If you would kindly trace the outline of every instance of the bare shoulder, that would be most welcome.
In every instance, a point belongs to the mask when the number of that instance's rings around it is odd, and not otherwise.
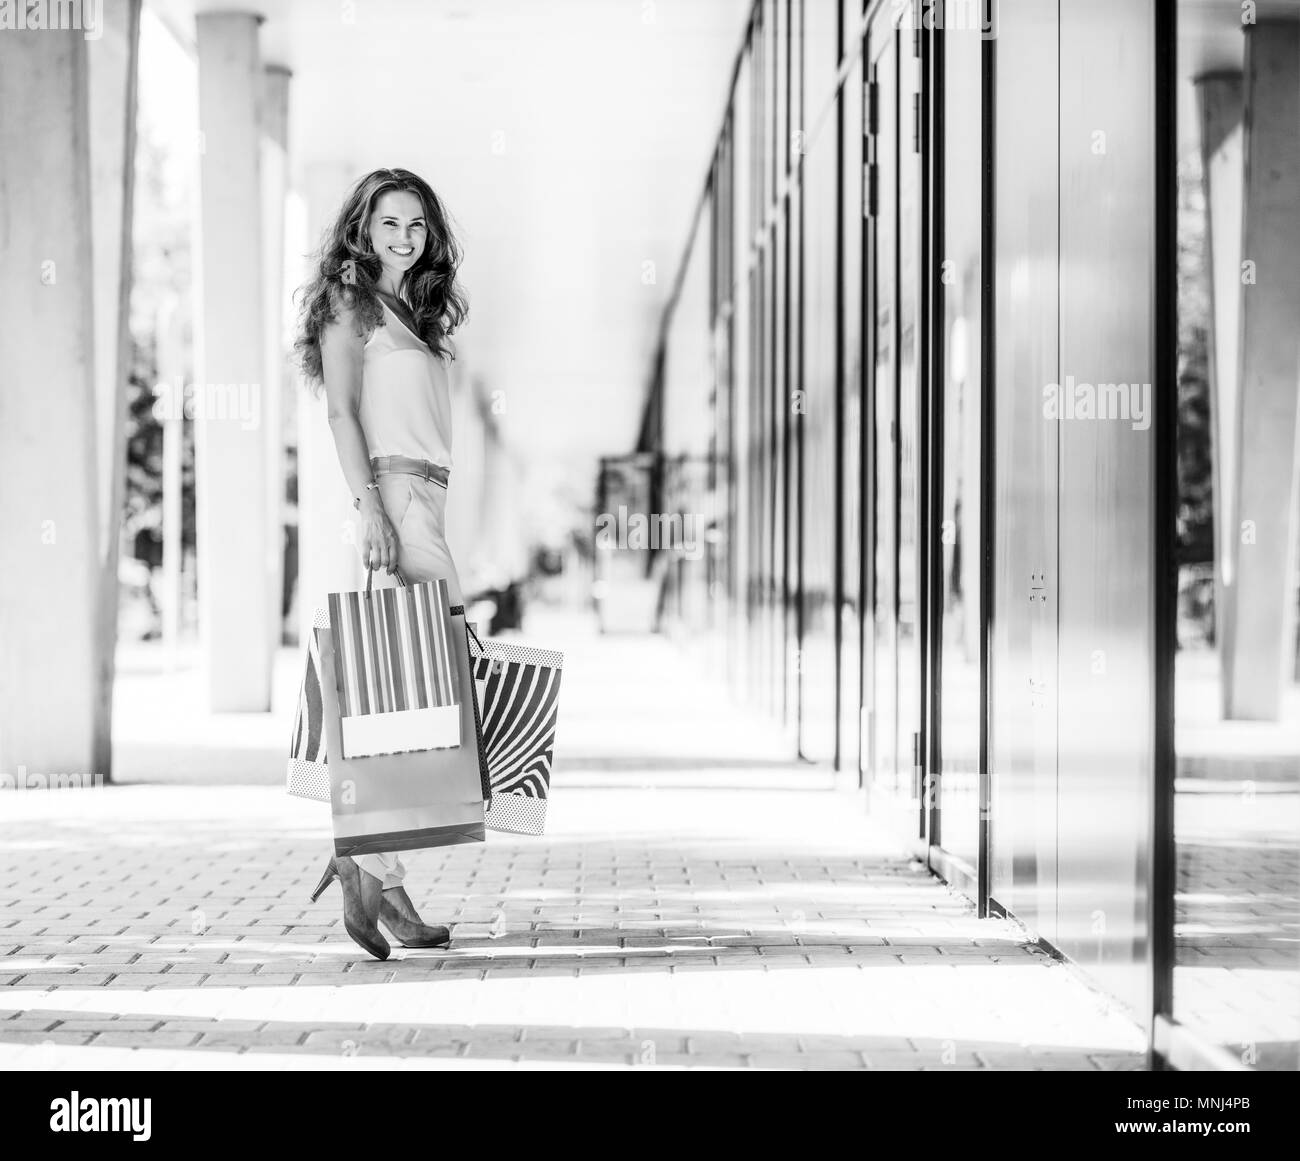
[[[360,349],[364,344],[368,329],[355,293],[343,287],[336,285],[331,287],[330,300],[332,319],[322,330],[322,344],[344,349]]]

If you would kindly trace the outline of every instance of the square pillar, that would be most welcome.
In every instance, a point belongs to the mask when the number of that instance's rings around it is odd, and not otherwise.
[[[0,315],[7,323],[0,327],[0,538],[7,566],[0,569],[0,779],[7,781],[60,776],[89,781],[98,777],[96,735],[102,660],[98,650],[100,553],[92,243],[90,84],[89,53],[97,48],[75,30],[0,31],[0,267]]]
[[[1239,366],[1244,125],[1241,72],[1210,73],[1196,79],[1202,166],[1202,184],[1206,209],[1206,271],[1210,297],[1210,323],[1208,339],[1212,452],[1211,460],[1214,526],[1214,598],[1216,643],[1220,650],[1234,635],[1235,613],[1228,600],[1233,587],[1238,539],[1236,489],[1238,480]]]
[[[1298,466],[1297,457],[1297,420],[1300,413],[1300,20],[1263,20],[1246,30],[1243,262],[1253,264],[1241,273],[1237,482],[1236,566],[1225,600],[1230,615],[1223,641],[1225,716],[1234,719],[1277,720],[1283,686],[1294,660]]]
[[[271,636],[267,590],[273,582],[268,548],[266,424],[275,420],[266,407],[260,105],[263,81],[258,39],[259,16],[237,12],[210,12],[197,15],[200,127],[202,134],[200,247],[195,269],[199,324],[195,338],[195,400],[198,586],[200,624],[209,706],[213,712],[256,712],[270,709]]]
[[[132,361],[130,322],[139,42],[141,0],[127,0],[104,6],[102,36],[93,42],[88,54],[90,151],[93,198],[94,347],[98,513],[98,655],[101,667],[97,707],[95,768],[107,779],[111,774],[111,727],[119,603],[118,575],[127,459],[126,442],[127,382]]]

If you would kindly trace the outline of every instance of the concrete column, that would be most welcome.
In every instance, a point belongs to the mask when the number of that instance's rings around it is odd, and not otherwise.
[[[162,638],[167,654],[169,668],[176,668],[181,626],[183,556],[183,500],[182,465],[185,421],[182,406],[167,407],[163,423],[162,577],[158,592],[162,618]],[[158,380],[182,400],[185,377],[185,348],[183,320],[188,311],[180,299],[171,299],[158,310],[154,326]]]
[[[0,31],[0,270],[0,471],[0,540],[5,556],[0,573],[0,782],[57,775],[89,780],[98,776],[96,739],[101,673],[98,653],[100,542],[97,499],[94,301],[88,55],[94,48],[79,31]]]
[[[1243,105],[1241,72],[1219,72],[1197,78],[1203,189],[1206,207],[1206,265],[1211,304],[1209,359],[1214,520],[1216,642],[1224,658],[1230,655],[1224,644],[1234,639],[1236,615],[1229,594],[1235,595],[1235,564],[1239,536],[1237,506],[1239,395],[1238,367],[1242,284]]]
[[[1253,278],[1243,278],[1240,341],[1240,421],[1238,431],[1238,543],[1235,576],[1226,600],[1232,612],[1224,653],[1225,716],[1238,719],[1277,720],[1283,682],[1291,670],[1295,626],[1295,548],[1297,532],[1297,421],[1300,405],[1300,20],[1271,20],[1246,29],[1244,231],[1242,260],[1253,263]]]
[[[121,4],[104,6],[104,35],[92,43],[88,55],[90,85],[89,114],[92,186],[94,190],[92,243],[94,268],[95,356],[100,543],[103,552],[120,522],[112,515],[121,508],[119,483],[125,470],[118,470],[119,448],[124,466],[125,352],[130,340],[125,304],[129,302],[131,226],[130,205],[134,182],[133,149],[135,132],[136,62],[140,0],[128,0]]]
[[[286,360],[285,259],[285,209],[288,180],[288,106],[291,72],[285,67],[271,64],[263,74],[262,111],[263,258],[265,369],[263,374],[267,477],[266,513],[267,529],[268,624],[272,651],[281,644],[284,564],[284,507],[285,473],[283,386]]]
[[[119,595],[118,568],[125,487],[127,384],[132,358],[130,320],[139,28],[141,0],[103,6],[103,36],[92,42],[88,55],[91,183],[95,195],[92,202],[92,227],[97,474],[98,508],[98,656],[100,668],[95,732],[96,746],[95,768],[107,779],[111,774],[111,724]]]
[[[260,100],[263,76],[258,43],[259,16],[235,12],[210,12],[197,15],[200,128],[204,138],[201,165],[201,246],[195,267],[199,325],[195,338],[195,420],[199,618],[209,705],[215,712],[266,711],[270,708],[271,633],[268,624],[268,567],[265,373]]]
[[[300,640],[307,641],[315,608],[324,604],[326,593],[359,587],[364,576],[357,548],[352,539],[352,498],[342,472],[328,422],[323,391],[316,397],[301,382],[297,389],[298,417],[298,476],[299,544],[298,605]],[[340,209],[347,190],[359,175],[354,166],[344,163],[321,163],[307,166],[303,188],[307,206],[308,251],[314,252],[323,233]],[[310,276],[305,263],[301,279]]]

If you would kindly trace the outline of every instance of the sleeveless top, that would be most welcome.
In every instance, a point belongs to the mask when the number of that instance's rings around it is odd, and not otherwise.
[[[386,325],[376,328],[364,345],[362,385],[359,418],[371,457],[396,455],[424,459],[450,469],[452,436],[449,376],[445,364],[419,339],[383,300],[379,299],[387,319]]]

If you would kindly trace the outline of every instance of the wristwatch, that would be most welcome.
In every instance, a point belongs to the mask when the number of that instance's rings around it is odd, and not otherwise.
[[[367,491],[378,488],[379,486],[377,481],[372,480],[372,481],[366,484],[365,489]],[[354,497],[354,508],[359,510],[361,501],[360,497]]]

